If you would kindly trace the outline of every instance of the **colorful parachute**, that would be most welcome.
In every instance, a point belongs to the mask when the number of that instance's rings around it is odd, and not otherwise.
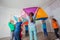
[[[41,8],[39,8],[36,14],[36,19],[39,20],[46,20],[48,17],[47,13]]]
[[[33,12],[35,15],[35,19],[40,20],[46,20],[48,17],[47,13],[41,8],[39,7],[28,7],[30,8],[26,8],[22,9],[26,12],[25,13],[29,15],[30,12]]]
[[[26,13],[29,15],[30,11],[31,12],[35,13],[38,7],[28,7],[30,8],[25,8],[23,9],[25,12]]]

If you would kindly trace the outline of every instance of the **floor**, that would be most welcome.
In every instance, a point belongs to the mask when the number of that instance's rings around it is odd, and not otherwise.
[[[56,38],[54,34],[55,33],[47,33],[49,34],[48,37],[44,37],[43,33],[38,33],[38,40],[55,40]],[[1,38],[0,40],[10,40],[10,38],[8,37],[6,38]],[[29,37],[24,37],[21,39],[25,40],[29,40]]]

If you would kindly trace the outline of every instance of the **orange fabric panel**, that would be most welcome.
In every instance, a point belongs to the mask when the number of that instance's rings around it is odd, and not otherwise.
[[[48,16],[46,12],[41,8],[39,8],[36,14],[36,19],[43,18],[47,18]]]
[[[52,26],[54,29],[58,28],[58,26],[57,21],[56,23],[53,19],[52,21]]]

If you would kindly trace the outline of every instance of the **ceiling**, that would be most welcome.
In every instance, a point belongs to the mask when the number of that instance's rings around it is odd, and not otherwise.
[[[26,7],[35,6],[42,7],[40,6],[45,7],[50,4],[54,2],[56,0],[0,0],[0,6],[4,7],[15,8],[22,8]]]

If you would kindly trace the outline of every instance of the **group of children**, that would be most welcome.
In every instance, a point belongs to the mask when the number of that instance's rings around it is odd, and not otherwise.
[[[13,20],[10,20],[10,22],[8,24],[11,30],[11,36],[12,34],[11,39],[12,40],[13,40],[13,36],[14,38],[14,40],[22,40],[21,37],[22,39],[22,34],[21,34],[23,26],[22,25],[23,23],[20,17],[18,19],[18,23],[17,21],[15,25]],[[26,18],[28,21],[28,25],[23,24],[26,26],[24,27],[28,27],[26,29],[26,34],[29,34],[30,40],[38,40],[37,35],[37,31],[35,23],[35,18],[33,13],[31,12],[27,18]],[[58,23],[57,22],[55,18],[52,18],[51,23],[52,21],[52,26],[54,29],[55,34],[57,38],[58,40],[59,38],[60,37],[58,33],[59,29]],[[46,27],[46,21],[44,20],[42,20],[42,24],[43,30],[45,36],[48,36],[47,27],[46,29],[47,25]],[[29,30],[29,31],[28,32],[28,30]]]
[[[21,30],[21,26],[22,22],[20,18],[19,18],[17,23],[15,25],[14,22],[15,21],[11,20],[10,21],[8,24],[11,30],[11,40],[14,40],[12,39],[17,40],[21,40],[21,34],[20,36],[21,32],[20,34]]]

